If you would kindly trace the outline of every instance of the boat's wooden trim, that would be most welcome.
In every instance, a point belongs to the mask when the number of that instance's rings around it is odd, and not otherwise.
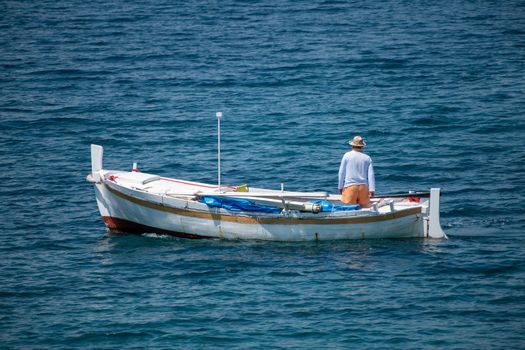
[[[251,217],[247,216],[231,215],[208,212],[197,211],[166,206],[128,195],[117,190],[105,184],[108,191],[118,197],[138,205],[157,210],[179,215],[212,220],[241,223],[246,224],[268,224],[291,225],[327,225],[356,224],[371,223],[391,220],[421,213],[421,207],[417,207],[405,209],[391,213],[369,216],[361,216],[346,218],[293,218],[284,216],[280,217],[263,217],[255,216]]]

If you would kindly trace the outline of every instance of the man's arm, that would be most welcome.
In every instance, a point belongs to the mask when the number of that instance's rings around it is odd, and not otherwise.
[[[369,191],[371,196],[374,196],[375,192],[375,176],[372,161],[370,161],[370,164],[368,170],[368,183]]]
[[[344,187],[344,183],[346,175],[346,160],[345,156],[343,156],[340,166],[338,176],[338,189],[341,194]]]

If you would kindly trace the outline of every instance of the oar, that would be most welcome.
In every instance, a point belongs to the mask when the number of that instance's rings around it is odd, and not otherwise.
[[[375,195],[370,198],[404,198],[415,197],[426,198],[430,197],[430,192],[416,192],[414,193],[409,193],[395,194]]]
[[[206,193],[198,192],[194,195],[203,196],[208,196],[231,197],[236,197],[240,198],[245,197],[278,198],[313,198],[315,199],[320,198],[324,198],[328,197],[328,192],[267,192],[269,193],[261,192],[228,192],[222,193],[210,192]]]
[[[229,197],[243,198],[244,197],[272,198],[298,198],[311,199],[328,198],[328,192],[267,192],[269,193],[261,192],[225,192],[221,193],[217,192],[204,192],[196,191],[198,192],[174,193],[166,193],[166,195],[173,196],[200,196],[198,197],[206,196]]]

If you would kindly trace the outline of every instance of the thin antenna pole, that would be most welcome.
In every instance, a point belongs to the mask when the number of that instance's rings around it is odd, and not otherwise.
[[[222,112],[216,112],[216,115],[218,123],[218,191],[221,192],[221,124]]]

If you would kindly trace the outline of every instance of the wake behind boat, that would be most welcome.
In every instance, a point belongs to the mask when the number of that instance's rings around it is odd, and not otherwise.
[[[214,185],[165,177],[139,172],[134,165],[132,172],[103,169],[103,148],[98,145],[91,145],[92,172],[87,177],[88,181],[94,184],[98,207],[105,224],[111,231],[134,233],[155,233],[187,238],[203,238],[290,241],[415,237],[447,238],[440,225],[439,212],[440,189],[432,188],[430,193],[408,194],[388,197],[380,196],[372,198],[372,208],[341,204],[341,195],[334,195],[324,192],[296,192],[255,188]]]

